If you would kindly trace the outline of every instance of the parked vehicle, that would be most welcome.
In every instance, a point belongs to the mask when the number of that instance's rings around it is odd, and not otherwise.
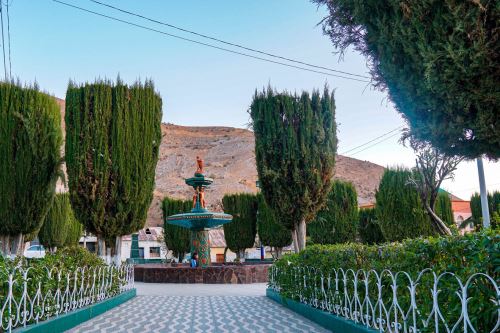
[[[27,258],[44,258],[45,256],[45,247],[44,249],[43,245],[31,245],[31,246],[26,249],[25,248],[24,255]]]

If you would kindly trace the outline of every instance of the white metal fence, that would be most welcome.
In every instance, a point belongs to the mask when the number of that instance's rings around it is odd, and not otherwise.
[[[483,333],[500,331],[500,298],[499,281],[486,274],[477,273],[463,279],[452,273],[447,272],[438,274],[430,269],[424,270],[415,275],[406,272],[376,271],[333,269],[327,272],[311,267],[294,266],[289,263],[288,267],[284,266],[279,267],[272,265],[270,272],[269,288],[283,295],[382,332],[406,332],[410,333],[425,332],[472,332]]]
[[[13,329],[46,320],[52,317],[70,312],[117,295],[134,287],[134,270],[133,265],[123,265],[119,267],[106,266],[87,268],[77,268],[71,271],[56,269],[27,267],[18,267],[11,271],[0,270],[0,331],[9,332]]]

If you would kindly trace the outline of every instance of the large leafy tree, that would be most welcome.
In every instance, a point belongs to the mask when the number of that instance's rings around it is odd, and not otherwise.
[[[100,255],[104,255],[104,240],[111,247],[115,247],[116,259],[120,259],[121,236],[134,232],[142,228],[146,220],[146,216],[153,194],[155,171],[161,138],[162,99],[155,91],[152,81],[146,81],[144,85],[138,82],[129,87],[118,80],[116,84],[106,81],[97,81],[92,84],[77,85],[70,83],[66,96],[66,158],[72,207],[78,220],[84,225],[86,230],[98,236],[100,245]]]
[[[56,181],[61,174],[61,151],[62,139],[60,109],[54,98],[39,91],[37,87],[22,87],[18,84],[1,82],[0,87],[0,233],[3,251],[6,255],[20,250],[24,235],[33,234],[39,230],[52,202],[55,192]],[[11,240],[15,240],[12,247],[8,245]]]
[[[390,169],[390,168],[385,170],[376,193],[376,218],[384,237],[388,241],[399,241],[408,238],[415,238],[421,236],[426,236],[435,234],[430,219],[425,209],[417,190],[409,182],[410,178],[415,176],[415,173],[407,169],[401,168]]]
[[[473,158],[485,154],[494,159],[500,157],[500,40],[498,24],[500,20],[500,7],[495,0],[456,1],[426,0],[419,1],[399,0],[371,0],[363,1],[341,0],[311,0],[317,4],[327,6],[329,14],[323,21],[323,29],[335,46],[343,52],[350,46],[368,57],[374,86],[387,91],[396,108],[410,124],[412,134],[420,140],[430,142],[445,153]]]
[[[225,212],[233,216],[232,222],[223,225],[226,244],[229,249],[237,254],[237,258],[244,261],[244,249],[253,247],[255,243],[256,232],[257,196],[253,194],[241,193],[239,194],[234,194],[224,195],[222,201],[223,207]]]
[[[319,209],[323,206],[331,184],[337,146],[334,97],[325,86],[323,94],[316,90],[310,95],[304,91],[300,96],[287,93],[278,93],[269,88],[261,93],[255,93],[250,109],[255,139],[255,150],[258,174],[265,201],[279,217],[279,221],[292,231],[296,251],[305,249],[306,223],[312,220]]]
[[[75,218],[70,204],[69,193],[58,193],[54,198],[53,202],[45,218],[42,226],[38,234],[39,241],[47,248],[54,250],[60,247],[77,244],[81,234],[81,225]]]
[[[358,214],[357,193],[352,183],[338,180],[335,180],[332,185],[326,201],[325,207],[320,210],[313,221],[309,224],[308,232],[313,243],[324,244],[330,244],[351,242],[356,241],[358,226]]]
[[[192,207],[192,200],[179,200],[165,197],[162,202],[162,209],[164,221],[164,239],[167,249],[172,251],[174,256],[178,258],[179,262],[182,262],[184,255],[190,251],[190,231],[189,229],[167,223],[167,217],[176,214],[189,212]]]
[[[283,247],[289,246],[292,242],[292,238],[291,231],[278,221],[278,219],[276,215],[267,204],[262,194],[258,194],[257,228],[257,232],[262,245],[271,247],[275,252],[275,258],[281,258]]]
[[[451,233],[449,226],[436,211],[436,205],[440,188],[443,181],[454,177],[454,172],[459,164],[464,158],[456,156],[449,156],[439,151],[439,150],[420,140],[410,139],[410,143],[416,154],[416,161],[415,174],[409,178],[409,182],[415,187],[420,196],[423,205],[429,216],[433,226],[438,233],[442,235],[450,235]]]

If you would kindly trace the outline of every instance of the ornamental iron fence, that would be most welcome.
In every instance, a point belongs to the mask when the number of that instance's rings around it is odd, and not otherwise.
[[[475,273],[463,278],[449,272],[438,274],[429,268],[414,274],[384,270],[380,272],[373,270],[332,269],[326,272],[314,267],[296,266],[289,262],[288,265],[272,266],[269,275],[269,287],[283,296],[294,299],[300,302],[350,320],[361,325],[383,332],[406,332],[410,333],[425,332],[472,332],[476,333],[499,332],[500,322],[500,295],[498,273],[495,279],[485,273]]]
[[[118,267],[114,266],[80,267],[73,270],[54,268],[17,267],[10,271],[0,270],[0,331],[11,332],[14,328],[23,327],[65,314],[112,297],[134,288],[134,265],[123,265]]]

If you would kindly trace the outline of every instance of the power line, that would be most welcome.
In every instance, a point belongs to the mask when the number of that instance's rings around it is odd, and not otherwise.
[[[0,15],[1,31],[2,37],[1,35],[2,41],[3,56],[4,70],[5,76],[5,80],[7,80],[7,75],[6,60],[5,51],[4,32],[3,13],[3,2],[1,2],[0,5]]]
[[[58,0],[51,0],[57,3],[80,10],[86,12],[112,20],[123,23],[143,29],[158,33],[167,36],[216,49],[227,52],[263,61],[293,68],[325,75],[342,78],[350,80],[369,83],[371,81],[338,75],[334,74],[302,67],[268,59],[248,54],[241,52],[228,49],[214,45],[183,37],[152,28],[121,19],[111,16],[100,13]]]
[[[374,144],[367,147],[361,150],[355,152],[349,155],[350,156],[352,156],[364,151],[377,145],[394,137],[399,135],[399,133],[396,133],[375,143]]]
[[[204,38],[249,51],[254,52],[271,57],[296,63],[303,65],[320,69],[339,73],[358,77],[367,79],[371,78],[368,76],[356,74],[351,73],[313,64],[298,60],[278,55],[239,44],[227,41],[190,30],[165,22],[150,18],[143,15],[126,10],[100,1],[94,0],[88,0],[99,5],[107,7],[126,14],[141,18],[148,21],[162,25],[184,32]]]
[[[9,68],[9,78],[13,77],[12,76],[12,73],[11,68],[12,70],[11,53],[11,45],[10,26],[10,22],[9,7],[9,3],[7,0],[6,5],[7,22],[8,40],[8,50]]]
[[[354,151],[360,148],[385,136],[403,128],[403,126],[400,126],[383,134],[362,144],[346,151],[340,154],[344,155],[352,151]]]

